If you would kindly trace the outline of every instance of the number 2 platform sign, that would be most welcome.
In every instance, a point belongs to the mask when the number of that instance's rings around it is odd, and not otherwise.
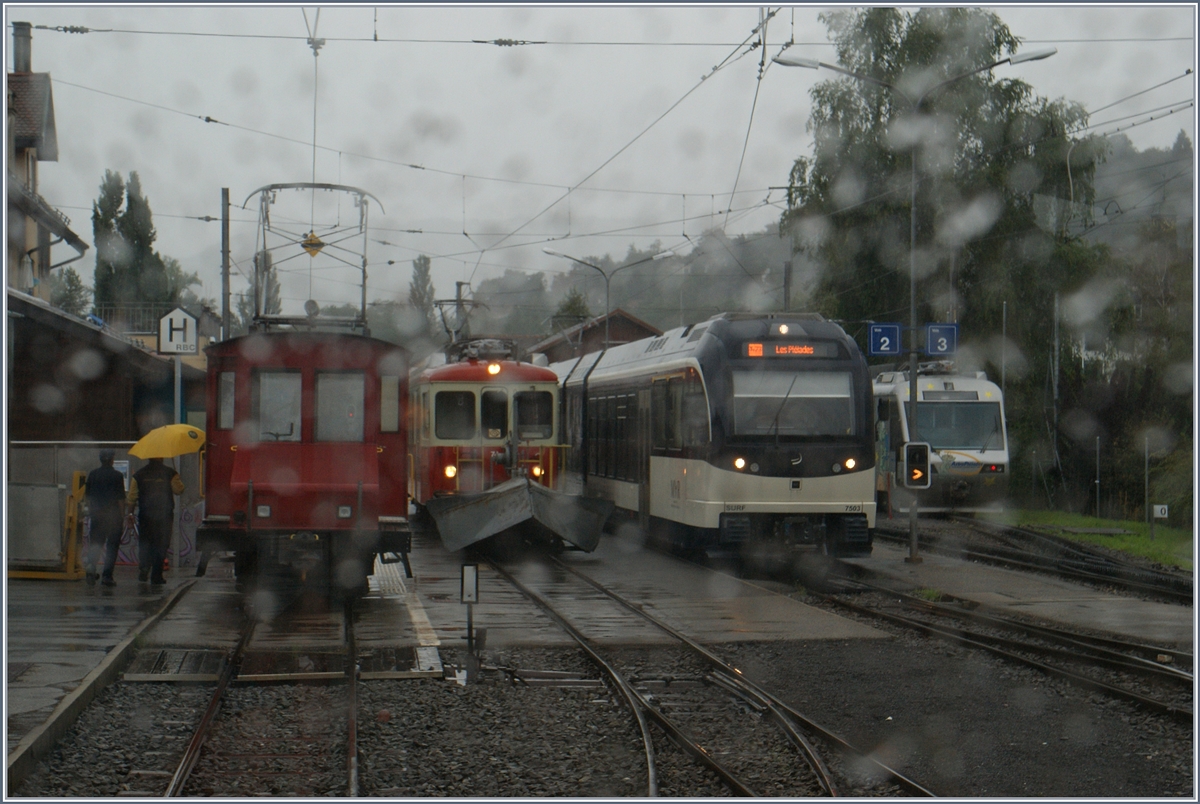
[[[900,335],[901,331],[901,325],[897,323],[878,323],[869,325],[869,354],[873,356],[899,356],[902,352]]]

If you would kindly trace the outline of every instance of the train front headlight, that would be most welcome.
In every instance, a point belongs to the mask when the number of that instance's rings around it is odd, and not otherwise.
[[[444,469],[444,473],[446,477],[452,479],[457,475],[457,468],[452,465],[447,465]]]
[[[501,367],[499,363],[490,363],[487,367],[488,375],[497,375],[500,373]]]
[[[531,471],[531,472],[534,477],[541,477],[543,473],[543,470],[541,466],[534,466]]]
[[[855,459],[852,457],[846,459],[843,464],[846,470],[849,471],[853,470],[857,464]]]
[[[260,518],[269,518],[271,515],[271,507],[268,505],[257,505],[256,508],[256,516]]]
[[[734,467],[739,471],[744,469],[746,465],[745,459],[741,457],[736,457],[733,462]]]
[[[349,519],[352,515],[352,507],[348,505],[342,505],[337,507],[337,517],[341,519]]]

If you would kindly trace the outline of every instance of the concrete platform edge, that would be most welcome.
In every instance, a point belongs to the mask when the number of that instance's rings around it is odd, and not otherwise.
[[[159,611],[142,621],[82,680],[78,686],[63,698],[47,720],[24,737],[7,758],[7,785],[6,798],[31,773],[38,761],[48,754],[99,691],[116,679],[129,663],[138,637],[168,613],[178,600],[196,581],[191,579],[173,590]]]

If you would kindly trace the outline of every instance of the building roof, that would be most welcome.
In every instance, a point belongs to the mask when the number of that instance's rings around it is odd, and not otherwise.
[[[162,356],[145,349],[113,334],[104,327],[96,325],[50,305],[43,300],[7,287],[7,311],[9,316],[21,316],[42,325],[48,326],[82,342],[88,343],[107,352],[118,355],[132,367],[159,380],[172,377],[174,370],[173,360],[167,356]],[[199,382],[204,380],[206,372],[183,363],[181,369],[182,379],[187,382]]]
[[[60,238],[83,256],[89,245],[69,228],[70,220],[40,196],[32,191],[13,174],[9,172],[7,184],[9,204],[18,208],[55,236]]]
[[[647,331],[648,335],[661,335],[663,331],[618,307],[606,315],[598,316],[565,329],[528,347],[526,351],[531,354],[543,351],[557,344],[565,342],[572,343],[571,339],[584,331],[602,327],[606,319],[613,320],[620,318]]]
[[[13,134],[16,148],[36,148],[38,161],[58,161],[58,151],[50,73],[8,73],[8,83],[13,111]]]

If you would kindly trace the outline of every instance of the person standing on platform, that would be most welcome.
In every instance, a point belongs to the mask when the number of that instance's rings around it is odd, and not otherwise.
[[[148,578],[152,585],[164,585],[163,566],[172,530],[174,507],[174,496],[183,493],[185,487],[178,473],[171,467],[164,464],[162,458],[150,458],[148,464],[136,472],[131,481],[127,500],[131,510],[136,506],[139,537],[139,582],[145,582]]]
[[[85,482],[85,495],[90,517],[89,547],[85,564],[87,585],[93,585],[97,579],[97,564],[103,559],[101,583],[106,586],[115,586],[113,574],[122,534],[125,515],[126,497],[124,476],[113,467],[114,449],[102,449],[99,454],[101,466],[89,473]]]

